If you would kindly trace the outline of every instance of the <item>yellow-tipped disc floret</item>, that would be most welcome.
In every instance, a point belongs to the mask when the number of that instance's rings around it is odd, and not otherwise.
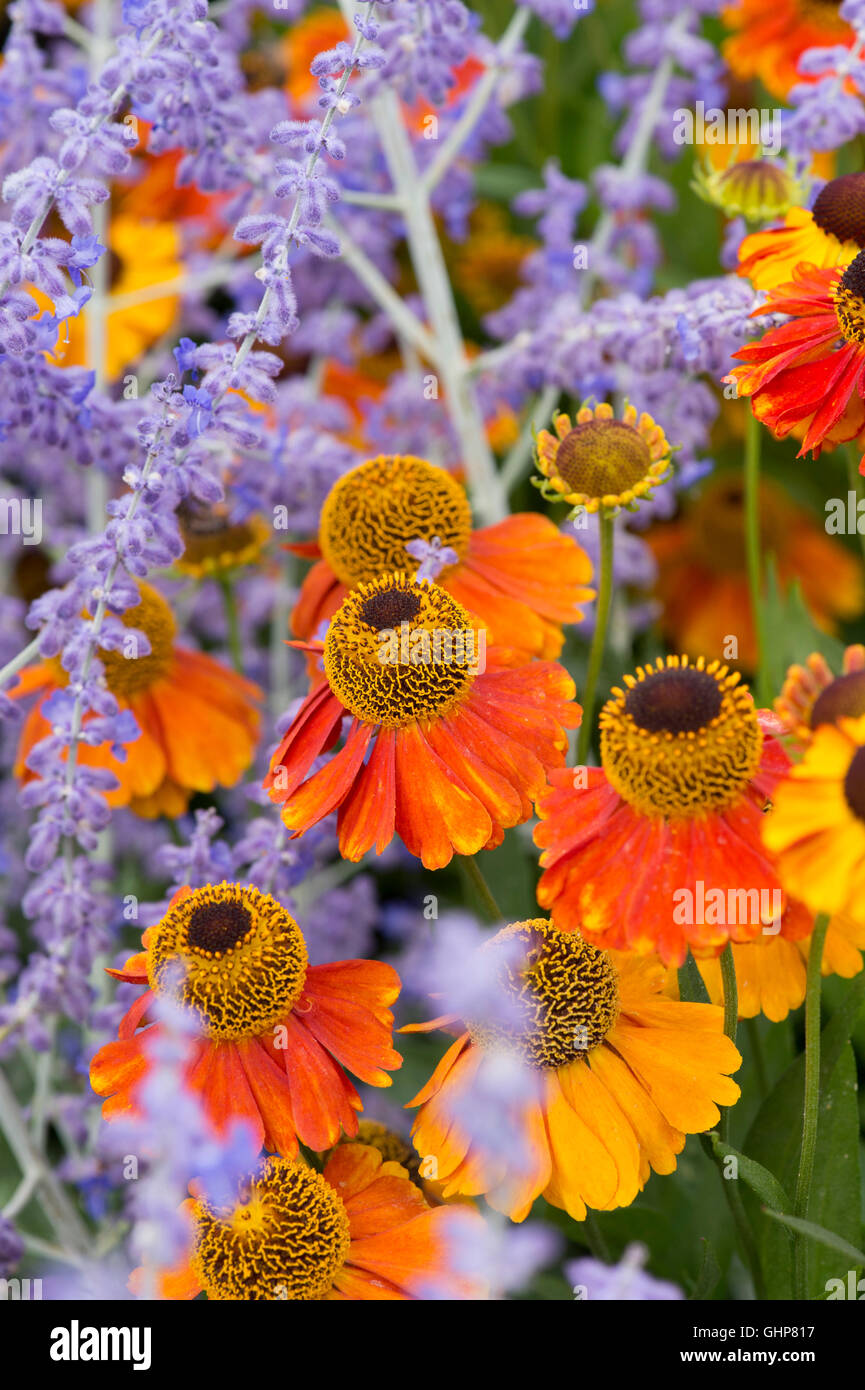
[[[331,688],[348,711],[365,722],[397,728],[422,719],[445,715],[461,701],[473,682],[478,665],[479,637],[466,610],[442,589],[428,581],[414,581],[401,572],[383,576],[349,594],[329,625],[324,650],[324,666]]]
[[[192,1209],[194,1236],[192,1269],[209,1299],[221,1301],[309,1301],[322,1299],[332,1287],[334,1277],[344,1263],[350,1246],[349,1221],[343,1201],[323,1176],[302,1162],[268,1157],[255,1177],[247,1182],[235,1207],[221,1210],[200,1199]]]
[[[297,923],[275,899],[251,887],[225,883],[200,888],[173,906],[148,937],[147,964],[150,987],[170,995],[194,1012],[204,1033],[214,1040],[225,1041],[262,1035],[287,1015],[302,992],[308,964],[307,948]]]
[[[602,764],[611,784],[627,802],[645,815],[687,819],[729,807],[737,800],[758,768],[762,749],[762,735],[750,691],[739,683],[739,675],[717,661],[689,663],[689,658],[672,656],[624,678],[625,690],[615,688],[599,719]]]
[[[752,222],[763,222],[781,217],[804,196],[805,188],[801,180],[796,177],[793,165],[769,158],[733,159],[723,169],[716,169],[709,158],[696,167],[693,186],[703,199],[721,209],[729,217],[743,216]]]
[[[622,506],[633,507],[668,476],[670,465],[670,449],[662,429],[645,413],[639,416],[633,406],[626,406],[622,418],[617,420],[611,405],[603,403],[593,408],[585,406],[580,409],[573,424],[568,414],[559,414],[553,421],[554,434],[544,430],[539,432],[536,441],[537,465],[543,477],[542,490],[548,496],[558,496],[570,505],[591,512],[613,512]]]
[[[148,690],[168,673],[171,665],[176,628],[175,620],[167,601],[150,585],[142,583],[139,587],[140,603],[121,614],[121,620],[127,628],[143,633],[149,642],[150,650],[148,654],[136,655],[137,641],[132,631],[125,650],[115,651],[99,649],[98,656],[104,667],[106,682],[111,693],[120,699],[128,700]]]
[[[445,470],[415,456],[386,456],[372,459],[351,470],[334,484],[323,506],[319,533],[322,552],[340,582],[350,588],[392,572],[415,572],[418,563],[406,550],[407,543],[415,539],[431,541],[437,536],[442,546],[451,548],[461,560],[465,557],[472,528],[471,512],[465,490]]]
[[[839,326],[846,342],[865,346],[865,250],[856,256],[843,273],[832,293]]]
[[[617,977],[609,955],[574,933],[563,933],[545,919],[534,919],[507,926],[481,949],[500,957],[494,968],[505,1001],[501,1020],[466,1020],[473,1042],[483,1048],[514,1053],[530,1066],[541,1069],[560,1068],[599,1045],[611,1029],[618,1013]]]

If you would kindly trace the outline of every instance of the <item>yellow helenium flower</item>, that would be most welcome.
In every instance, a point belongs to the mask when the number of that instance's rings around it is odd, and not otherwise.
[[[781,693],[775,702],[775,711],[785,730],[801,744],[809,743],[816,728],[823,724],[834,723],[842,717],[857,718],[865,715],[865,646],[857,644],[845,649],[841,675],[835,676],[822,653],[812,653],[803,665],[795,664],[788,669]]]
[[[841,717],[838,722],[818,726],[802,759],[777,786],[774,795],[774,810],[763,826],[763,842],[777,859],[779,874],[786,890],[816,913],[847,913],[860,922],[865,912],[865,717],[850,719]]]
[[[559,498],[575,508],[595,512],[613,513],[621,507],[635,508],[638,502],[668,477],[670,470],[670,448],[663,431],[647,413],[639,415],[633,405],[626,406],[621,419],[617,419],[611,405],[602,403],[593,408],[585,405],[578,411],[574,423],[566,413],[557,414],[553,422],[554,434],[542,429],[536,437],[536,461],[543,478],[536,483],[548,500]]]
[[[582,1221],[590,1208],[610,1210],[631,1204],[653,1171],[672,1173],[687,1134],[712,1128],[720,1119],[719,1105],[734,1105],[740,1089],[731,1078],[742,1059],[723,1029],[723,1011],[711,1004],[680,1003],[663,995],[665,969],[659,959],[599,950],[576,933],[564,933],[540,917],[508,926],[480,949],[489,962],[491,985],[506,1007],[483,1018],[467,1018],[430,1079],[409,1105],[420,1107],[412,1133],[419,1154],[435,1159],[443,1196],[485,1194],[489,1203],[516,1221],[524,1220],[538,1195]],[[524,1142],[505,1147],[470,1125],[474,1096],[490,1096],[503,1058],[518,1067],[522,1081],[508,1097],[508,1116]],[[423,1031],[456,1023],[449,1015],[403,1031]]]
[[[110,283],[106,307],[105,353],[103,369],[109,381],[116,378],[174,326],[180,302],[177,291],[151,297],[153,287],[176,282],[183,273],[180,232],[174,222],[145,220],[126,214],[116,214],[109,225]],[[90,309],[86,306],[79,315],[68,320],[59,334],[55,354],[64,366],[88,364],[87,326]]]
[[[846,268],[865,246],[865,173],[859,172],[832,179],[823,188],[810,211],[800,206],[789,208],[783,226],[754,233],[743,240],[739,248],[739,275],[748,277],[756,289],[769,290],[792,281],[794,269],[803,261],[819,268]]]
[[[804,1002],[806,986],[806,969],[810,951],[811,935],[793,940],[779,934],[760,938],[753,942],[732,944],[737,983],[739,1018],[752,1018],[761,1013],[774,1022],[781,1021]],[[831,919],[826,936],[821,963],[822,976],[837,975],[847,980],[860,972],[863,965],[862,949],[865,945],[865,924],[856,923],[851,917],[840,914]],[[719,959],[699,959],[697,965],[713,1003],[720,1005],[725,1001]]]

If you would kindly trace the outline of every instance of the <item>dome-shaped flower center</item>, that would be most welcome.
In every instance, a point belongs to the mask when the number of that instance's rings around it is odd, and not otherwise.
[[[865,346],[865,251],[861,251],[846,269],[832,292],[835,310],[840,330],[846,342]]]
[[[618,1013],[618,992],[615,972],[608,955],[575,933],[563,933],[544,919],[533,919],[506,927],[481,949],[491,954],[491,964],[505,1000],[500,1019],[466,1020],[473,1043],[486,1049],[512,1052],[534,1068],[559,1068],[600,1045],[612,1027]],[[513,949],[516,938],[520,949]]]
[[[844,781],[844,795],[850,810],[860,821],[865,822],[865,748],[859,747],[850,762]]]
[[[414,456],[380,456],[353,469],[334,484],[323,506],[320,527],[321,551],[340,581],[349,588],[378,579],[382,574],[396,572],[415,573],[418,563],[405,548],[414,539],[437,540],[464,559],[473,525],[466,491],[444,470]]]
[[[717,199],[720,206],[748,210],[756,209],[759,215],[766,218],[786,212],[792,203],[796,189],[796,185],[790,173],[784,165],[771,160],[751,159],[732,163],[718,175],[716,183]]]
[[[858,172],[840,176],[829,181],[820,192],[812,208],[812,216],[818,227],[841,242],[852,241],[861,247],[865,247],[865,173]]]
[[[814,703],[810,717],[810,728],[817,729],[820,725],[835,723],[842,717],[857,718],[865,715],[865,671],[857,670],[837,677],[823,690]]]
[[[385,1162],[396,1162],[406,1169],[414,1177],[420,1164],[420,1157],[411,1145],[398,1134],[378,1121],[360,1119],[357,1134],[353,1139],[342,1139],[342,1143],[358,1144],[374,1148],[380,1153]]]
[[[633,487],[649,475],[652,459],[648,445],[636,428],[617,419],[593,419],[572,428],[560,442],[555,461],[555,470],[568,485],[570,491],[596,498],[619,494]]]
[[[258,558],[267,536],[267,530],[261,518],[254,516],[238,522],[231,522],[225,510],[194,505],[186,500],[177,510],[181,536],[184,543],[184,553],[175,566],[182,572],[200,576],[222,572],[252,562]]]
[[[98,650],[98,656],[104,666],[106,681],[111,693],[118,698],[127,700],[146,691],[166,675],[171,665],[176,624],[168,603],[157,591],[147,584],[140,584],[140,603],[120,615],[124,626],[132,630],[120,651]],[[150,650],[146,655],[136,636],[137,632],[142,632],[149,642]],[[137,654],[140,646],[142,655]]]
[[[838,33],[850,33],[849,25],[841,18],[839,13],[842,0],[799,0],[799,7],[802,18]]]
[[[420,719],[441,716],[455,706],[471,686],[482,654],[481,637],[473,628],[468,613],[443,590],[427,581],[416,582],[399,573],[362,585],[345,599],[329,626],[325,642],[324,667],[332,689],[349,712],[366,722],[397,728]]]
[[[739,683],[739,676],[716,662],[687,666],[687,658],[668,657],[666,665],[659,659],[657,668],[638,668],[637,675],[625,677],[626,690],[616,689],[600,715],[602,764],[611,784],[627,802],[645,815],[687,819],[728,807],[737,800],[758,768],[762,747],[762,735],[750,693]]]
[[[302,1163],[275,1157],[265,1161],[259,1174],[248,1182],[236,1206],[222,1210],[200,1199],[192,1210],[194,1241],[192,1261],[193,1270],[209,1299],[224,1301],[308,1301],[322,1299],[332,1287],[334,1277],[347,1258],[350,1244],[349,1220],[343,1201],[323,1176]]]
[[[301,994],[309,961],[304,939],[295,921],[275,899],[252,888],[226,883],[202,887],[170,909],[148,939],[147,960],[150,987],[172,996],[193,1012],[205,1036],[222,1041],[262,1035],[287,1015]]]
[[[690,512],[689,523],[692,535],[690,548],[697,562],[720,574],[743,574],[746,566],[744,488],[738,477],[716,479],[704,489]],[[760,488],[760,522],[761,544],[764,551],[777,555],[786,549],[789,532],[786,509],[773,488],[765,485]]]

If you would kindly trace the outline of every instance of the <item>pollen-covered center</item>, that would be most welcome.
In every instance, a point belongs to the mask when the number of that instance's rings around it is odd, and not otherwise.
[[[513,924],[498,933],[481,950],[489,955],[505,1004],[496,1020],[466,1020],[473,1043],[485,1049],[512,1052],[534,1068],[559,1068],[597,1047],[611,1030],[618,1012],[618,991],[615,971],[608,955],[575,933],[563,933],[543,918]]]
[[[865,172],[858,172],[840,176],[829,181],[820,192],[812,208],[813,221],[825,232],[833,236],[840,242],[853,241],[860,247],[865,247]]]
[[[252,517],[233,523],[224,510],[192,504],[187,500],[182,503],[177,512],[185,552],[177,563],[178,570],[200,576],[221,572],[250,563],[257,558],[268,535],[262,518]]]
[[[857,670],[837,677],[823,690],[814,703],[810,717],[810,728],[815,729],[821,725],[835,723],[842,717],[857,718],[865,715],[865,672]]]
[[[191,1210],[194,1231],[192,1269],[209,1299],[221,1301],[310,1301],[322,1299],[332,1287],[334,1278],[346,1260],[350,1244],[349,1219],[342,1199],[322,1175],[303,1163],[274,1157],[266,1159],[258,1175],[248,1181],[235,1207],[225,1210],[200,1199]]]
[[[623,799],[645,815],[688,819],[733,805],[758,769],[762,748],[762,735],[751,695],[738,676],[716,661],[688,666],[687,658],[669,657],[654,668],[638,668],[636,676],[625,676],[625,690],[615,688],[600,717],[602,763],[610,782]]]
[[[845,341],[865,345],[865,251],[861,251],[846,269],[832,292],[835,309],[840,329]]]
[[[351,470],[333,486],[322,508],[319,538],[322,553],[341,583],[350,588],[392,572],[415,573],[418,563],[405,548],[414,539],[437,540],[455,552],[461,561],[466,555],[472,527],[471,512],[465,490],[445,470],[414,456],[387,456],[372,459]]]
[[[650,449],[638,430],[631,425],[615,419],[593,419],[572,428],[559,443],[555,458],[555,470],[567,484],[571,492],[580,493],[592,498],[601,498],[627,491],[649,476],[652,460]]]
[[[120,651],[99,649],[98,655],[103,665],[107,684],[112,694],[121,699],[129,699],[149,689],[168,672],[171,664],[176,624],[168,603],[157,591],[147,584],[140,584],[140,603],[121,614],[121,621],[130,631]],[[145,653],[144,644],[137,638],[140,631],[148,640],[150,651]]]
[[[860,821],[865,822],[865,748],[860,747],[856,752],[850,762],[844,781],[844,795],[850,810]]]
[[[300,996],[306,976],[308,959],[305,941],[295,921],[275,899],[252,888],[224,883],[200,888],[171,908],[149,937],[147,952],[148,977],[152,988],[169,994],[193,1012],[204,1034],[220,1042],[261,1035],[283,1020]]]
[[[396,729],[409,723],[446,714],[459,703],[472,684],[483,654],[484,634],[475,631],[468,614],[449,594],[428,581],[416,581],[399,572],[362,585],[347,597],[329,625],[324,650],[324,666],[331,688],[347,710],[363,721]]]

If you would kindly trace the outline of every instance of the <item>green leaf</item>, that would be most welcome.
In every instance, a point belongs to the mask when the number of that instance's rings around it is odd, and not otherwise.
[[[855,1059],[844,1034],[852,1027],[852,1008],[834,1017],[823,1033],[823,1059],[817,1147],[808,1218],[854,1248],[861,1237],[858,1120]],[[749,1157],[776,1175],[784,1190],[794,1191],[799,1164],[804,1084],[804,1057],[800,1055],[788,1068],[762,1106],[743,1145]],[[768,1300],[793,1298],[792,1245],[789,1229],[774,1221],[749,1191],[745,1193],[745,1206],[758,1242]],[[809,1258],[808,1288],[810,1299],[822,1298],[828,1280],[847,1274],[838,1268],[838,1254],[822,1246],[812,1247]]]
[[[843,643],[816,627],[804,603],[798,581],[783,591],[779,583],[774,556],[769,555],[765,572],[765,592],[761,606],[763,611],[766,646],[764,657],[767,685],[774,690],[780,690],[789,666],[802,660],[803,653],[820,652],[834,669],[841,669],[843,658]]]
[[[709,1137],[716,1159],[723,1164],[725,1159],[732,1157],[736,1160],[738,1175],[761,1199],[769,1208],[781,1212],[788,1212],[792,1205],[784,1189],[772,1173],[762,1165],[724,1142],[718,1132],[712,1132]]]
[[[678,982],[681,1001],[688,1002],[711,1003],[707,988],[692,954],[688,951],[685,961],[678,971]]]
[[[808,1236],[816,1242],[841,1253],[851,1261],[854,1267],[865,1267],[865,1254],[835,1233],[810,1221],[803,1220],[789,1214],[763,1207],[765,1214],[794,1231]]]
[[[711,1297],[721,1278],[722,1271],[711,1242],[707,1238],[703,1238],[703,1256],[695,1288],[691,1296],[692,1300],[707,1300]]]

